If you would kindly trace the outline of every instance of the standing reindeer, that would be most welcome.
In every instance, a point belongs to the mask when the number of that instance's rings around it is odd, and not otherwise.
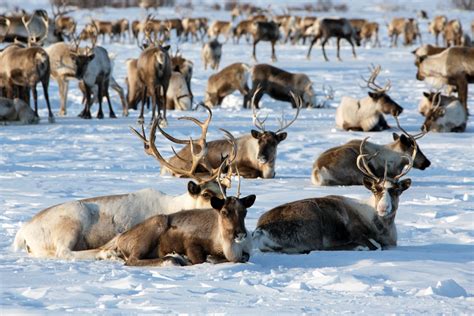
[[[439,34],[443,33],[447,22],[447,17],[444,15],[438,15],[440,16],[435,16],[429,25],[429,32],[433,34],[435,37],[435,41],[437,47],[438,44],[438,40]]]
[[[15,237],[14,246],[16,250],[25,249],[31,256],[46,258],[75,259],[97,259],[97,251],[90,250],[102,246],[121,233],[155,215],[176,213],[183,210],[204,209],[211,207],[211,199],[215,197],[222,198],[222,193],[217,182],[218,170],[213,170],[201,175],[196,175],[195,170],[174,168],[174,172],[180,172],[184,175],[195,180],[188,183],[186,192],[176,197],[150,188],[131,193],[90,198],[77,201],[67,202],[44,209],[21,227]],[[142,134],[134,131],[144,143],[145,152],[159,161],[164,166],[173,167],[159,155],[155,155],[156,149],[154,144],[157,120],[150,130],[149,140],[147,140],[142,124]],[[205,157],[201,152],[192,157],[198,163],[204,163]],[[202,148],[206,148],[205,140],[200,139],[192,141],[201,144]]]
[[[294,123],[298,116],[302,103],[301,99],[294,94],[292,95],[297,105],[297,111],[295,117],[288,123],[281,122],[281,126],[276,132],[265,130],[264,121],[260,120],[254,108],[253,116],[254,118],[254,123],[258,130],[252,130],[250,134],[242,136],[236,139],[237,151],[237,156],[231,165],[239,170],[240,175],[246,178],[255,178],[259,177],[266,178],[273,178],[275,175],[275,168],[277,153],[277,147],[279,143],[286,139],[287,133],[283,131]],[[207,159],[211,166],[206,168],[217,168],[221,160],[221,156],[226,156],[231,152],[231,148],[225,140],[216,140],[208,143],[208,148]],[[192,163],[192,149],[188,144],[168,160],[173,165],[183,165],[187,166]],[[182,144],[186,144],[186,141],[180,141],[162,132],[165,136],[173,142]],[[167,170],[163,167],[162,174],[171,171],[174,175],[178,174],[172,169]]]
[[[399,198],[403,191],[407,190],[411,184],[411,179],[400,180],[411,169],[413,162],[413,157],[406,156],[409,162],[402,172],[392,178],[385,172],[383,178],[375,176],[365,160],[366,154],[364,154],[361,146],[360,154],[357,158],[357,167],[364,175],[363,185],[373,194],[368,200],[360,200],[343,196],[335,195],[317,198],[312,198],[291,202],[277,207],[264,213],[258,220],[256,229],[253,233],[254,245],[262,252],[303,253],[308,253],[315,250],[358,250],[365,247],[370,250],[385,249],[397,246],[397,234],[395,219],[399,204]]]
[[[217,38],[207,43],[203,44],[201,56],[205,71],[207,68],[208,64],[209,64],[212,70],[218,70],[221,58],[222,52],[222,44],[218,42]]]
[[[393,18],[391,22],[388,26],[388,34],[391,40],[391,47],[395,46],[396,48],[397,44],[399,35],[403,34],[404,38],[404,45],[411,45],[418,37],[420,40],[420,45],[422,40],[420,31],[417,23],[415,19],[411,18]]]
[[[371,75],[368,80],[363,79],[371,91],[368,92],[368,96],[359,100],[346,96],[341,99],[341,102],[336,111],[336,123],[337,127],[347,130],[374,131],[381,131],[390,128],[382,114],[390,114],[396,117],[403,111],[403,108],[390,98],[387,93],[390,89],[391,85],[390,79],[383,88],[374,82],[381,69],[380,65],[376,67],[372,66]]]
[[[356,162],[357,156],[361,154],[360,148],[363,148],[365,153],[371,157],[368,162],[371,168],[377,176],[382,176],[384,169],[384,163],[387,162],[386,171],[390,178],[401,172],[404,166],[404,157],[416,152],[413,158],[413,168],[424,170],[429,167],[431,163],[421,151],[416,141],[425,134],[411,135],[398,125],[402,132],[401,136],[393,132],[393,142],[385,145],[378,145],[374,143],[367,142],[367,138],[363,140],[352,140],[343,145],[331,148],[320,154],[314,163],[311,176],[311,180],[314,185],[322,186],[341,185],[359,185],[363,184],[363,174],[356,167]]]
[[[340,40],[345,39],[349,42],[352,48],[352,53],[354,58],[356,58],[356,54],[353,41],[354,40],[357,46],[360,46],[360,38],[355,30],[347,19],[343,18],[324,18],[316,20],[313,26],[315,36],[311,42],[309,48],[307,55],[307,58],[310,59],[311,54],[311,50],[313,46],[317,41],[317,40],[321,39],[322,50],[325,61],[329,61],[326,54],[325,50],[325,46],[328,41],[331,37],[337,37],[337,56],[338,60],[341,60],[340,55]]]
[[[270,21],[271,22],[264,22],[254,21],[251,30],[251,34],[253,38],[253,51],[252,56],[255,62],[257,61],[256,54],[256,45],[261,41],[268,41],[271,43],[272,51],[272,55],[271,57],[273,62],[276,62],[275,45],[280,38],[280,34],[278,25],[274,22]]]

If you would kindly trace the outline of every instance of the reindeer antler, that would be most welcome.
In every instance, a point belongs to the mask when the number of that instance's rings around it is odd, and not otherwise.
[[[253,122],[256,128],[262,131],[263,132],[265,131],[265,127],[264,124],[266,120],[268,117],[268,115],[262,120],[259,119],[259,114],[256,110],[256,107],[254,102],[255,98],[255,97],[262,88],[261,85],[258,85],[252,97],[251,102],[253,118]]]
[[[366,87],[375,92],[382,93],[384,93],[391,89],[391,81],[387,79],[387,82],[383,88],[379,85],[375,83],[375,80],[379,74],[381,70],[381,66],[380,65],[374,66],[372,63],[370,68],[369,66],[369,70],[371,71],[371,74],[368,80],[364,79],[361,75],[362,80],[366,83]]]
[[[371,170],[365,158],[369,157],[369,161],[378,155],[378,152],[375,153],[369,156],[370,155],[368,154],[364,154],[364,151],[363,151],[365,144],[370,137],[367,137],[362,140],[360,147],[359,154],[356,161],[356,164],[359,170],[366,176],[378,182],[380,182],[380,178],[375,175]],[[386,176],[386,169],[388,168],[385,168],[385,173],[384,180]]]
[[[291,91],[290,90],[290,94],[294,101],[295,101],[296,107],[297,108],[296,113],[293,119],[288,123],[287,123],[282,114],[282,119],[279,119],[280,124],[280,128],[274,133],[278,133],[281,132],[286,129],[293,124],[296,120],[300,112],[301,107],[303,102],[301,97],[299,96],[297,96]]]

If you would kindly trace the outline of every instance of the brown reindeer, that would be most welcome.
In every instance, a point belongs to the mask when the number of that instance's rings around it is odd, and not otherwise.
[[[253,25],[251,32],[253,39],[253,51],[252,56],[255,61],[257,60],[256,55],[256,45],[261,41],[268,41],[271,43],[272,51],[272,55],[271,57],[273,62],[276,62],[275,45],[278,40],[279,40],[280,36],[279,28],[277,24],[273,21],[267,22],[263,22],[255,21]]]
[[[355,31],[358,36],[360,37],[361,31],[363,27],[368,22],[366,19],[356,18],[352,18],[354,19],[349,19],[349,21],[352,27]]]
[[[166,125],[166,108],[165,103],[167,90],[171,76],[171,64],[169,54],[168,55],[169,46],[158,46],[145,49],[140,55],[137,62],[138,79],[145,84],[141,92],[142,96],[142,104],[140,114],[138,119],[139,123],[144,123],[144,105],[147,97],[151,97],[152,101],[152,116],[151,121],[155,120],[156,108],[158,105],[158,114],[156,119],[162,121],[162,125]]]
[[[459,98],[467,113],[468,83],[474,83],[474,48],[464,47],[451,47],[438,54],[425,57],[420,60],[416,77],[419,80],[424,80],[438,87],[447,84],[456,86]]]
[[[433,34],[435,37],[435,42],[437,46],[438,44],[438,40],[439,34],[443,33],[445,27],[447,23],[447,17],[444,15],[438,15],[440,16],[435,16],[429,25],[429,32]]]
[[[312,82],[306,74],[300,73],[291,73],[273,66],[266,64],[258,64],[253,67],[251,72],[252,88],[249,93],[249,98],[252,97],[251,107],[259,108],[259,102],[265,93],[274,99],[291,103],[294,109],[297,107],[296,100],[292,97],[290,91],[302,99],[305,107],[315,107],[316,105],[315,94]]]
[[[388,34],[391,39],[391,47],[395,46],[396,48],[397,44],[399,35],[403,34],[404,38],[404,45],[409,45],[413,44],[418,37],[421,45],[421,34],[417,23],[415,19],[411,18],[393,18],[388,27]]]
[[[106,21],[92,20],[92,24],[97,28],[99,37],[101,34],[102,36],[102,42],[105,43],[105,36],[108,35],[110,40],[110,42],[112,42],[114,34],[113,33],[113,23],[110,21]]]
[[[184,18],[182,21],[184,39],[187,41],[189,37],[190,33],[191,35],[191,43],[194,40],[198,41],[199,40],[199,36],[198,35],[200,27],[200,23],[199,19],[193,18]]]
[[[347,19],[341,18],[322,18],[324,19],[317,20],[314,25],[314,30],[315,36],[311,42],[309,48],[307,55],[307,58],[310,59],[311,54],[311,50],[313,46],[317,41],[317,40],[321,39],[321,43],[324,59],[329,62],[325,50],[325,46],[330,37],[337,37],[337,56],[338,60],[341,60],[340,55],[340,40],[345,39],[351,44],[353,57],[356,58],[356,55],[353,40],[355,41],[357,46],[360,46],[360,38],[355,30]]]
[[[463,33],[461,22],[457,19],[453,20],[450,20],[446,25],[444,29],[444,37],[445,45],[446,47],[455,46],[460,46],[462,41]]]
[[[123,18],[113,22],[112,29],[112,31],[113,37],[117,39],[117,41],[120,41],[125,38],[126,35],[130,36],[130,29],[129,22],[127,19]]]
[[[255,178],[259,177],[266,178],[273,178],[275,175],[275,168],[277,153],[277,147],[279,143],[286,139],[287,133],[283,131],[293,124],[297,118],[301,107],[302,101],[295,94],[291,94],[297,105],[297,112],[293,119],[289,122],[281,122],[280,128],[274,132],[265,129],[264,124],[265,120],[260,120],[254,108],[254,123],[258,130],[252,130],[250,134],[237,138],[235,142],[238,149],[237,155],[232,164],[239,172],[239,174],[246,178]],[[226,156],[232,151],[232,147],[224,140],[217,140],[207,143],[208,150],[206,154],[207,160],[211,165],[205,169],[218,167],[222,156]],[[170,164],[178,166],[184,164],[186,168],[193,162],[192,155],[193,151],[191,146],[187,145],[169,160]],[[185,144],[186,141],[177,142],[175,138],[170,137],[162,132],[167,138],[174,142]],[[167,170],[163,168],[161,173],[166,173],[169,171],[176,174],[173,169]]]
[[[381,47],[381,43],[380,43],[378,35],[379,29],[379,24],[376,22],[367,22],[362,26],[360,34],[361,41],[363,41],[364,45],[372,39],[373,41],[373,47],[377,47],[375,46]]]
[[[393,142],[383,145],[367,142],[367,138],[363,140],[352,140],[343,145],[334,147],[327,150],[318,156],[313,165],[311,177],[312,183],[319,186],[350,185],[359,185],[363,184],[364,175],[360,170],[356,168],[356,162],[357,156],[361,154],[360,148],[363,148],[365,153],[371,157],[367,162],[377,176],[382,176],[384,171],[384,164],[387,163],[386,171],[388,176],[392,177],[401,172],[404,166],[405,161],[404,157],[409,156],[416,152],[413,158],[413,167],[417,169],[423,170],[429,167],[431,163],[426,156],[422,153],[416,141],[425,134],[411,135],[401,128],[402,134],[393,133]]]
[[[420,111],[425,117],[425,121],[423,124],[421,129],[426,132],[430,131],[437,132],[464,132],[467,124],[467,114],[462,104],[460,103],[458,98],[441,95],[441,93],[427,93],[425,92],[422,100],[419,106]]]
[[[209,39],[217,38],[222,34],[225,38],[225,43],[226,43],[231,35],[232,29],[232,23],[228,21],[223,21],[215,20],[209,27],[207,31]]]
[[[241,20],[233,30],[233,39],[234,43],[239,44],[240,38],[244,35],[248,44],[250,41],[250,36],[252,32],[253,24],[254,22],[251,20]]]
[[[204,69],[207,70],[207,67],[209,63],[211,69],[214,70],[218,70],[222,53],[222,45],[216,38],[211,41],[207,43],[203,44],[201,54],[202,62],[204,66]]]
[[[35,114],[38,118],[38,104],[37,91],[36,87],[39,82],[42,84],[44,96],[47,106],[49,115],[48,119],[50,123],[54,123],[54,116],[51,110],[48,93],[50,73],[50,62],[49,57],[45,50],[38,46],[32,46],[30,45],[40,43],[47,37],[47,30],[41,39],[37,42],[36,37],[30,33],[29,26],[33,20],[31,17],[28,23],[23,15],[22,19],[24,26],[28,32],[28,47],[18,44],[13,44],[5,48],[0,54],[0,63],[2,67],[0,70],[0,78],[5,78],[0,81],[5,81],[8,99],[12,99],[21,95],[20,87],[32,89],[35,107]],[[43,20],[46,30],[48,27],[47,20]],[[24,100],[29,102],[29,99]]]
[[[407,155],[408,165],[401,173],[391,178],[385,173],[383,177],[375,176],[365,160],[365,155],[361,148],[361,153],[357,158],[357,167],[365,175],[363,183],[366,188],[371,191],[372,195],[368,200],[360,200],[343,196],[333,195],[296,201],[281,205],[266,212],[259,218],[256,229],[253,233],[254,245],[263,252],[308,253],[315,250],[354,250],[367,249],[371,250],[384,249],[397,246],[397,233],[395,223],[395,219],[399,204],[399,198],[403,191],[407,190],[411,184],[411,179],[400,180],[412,168],[413,160]]]
[[[250,90],[247,84],[251,68],[249,65],[242,63],[234,63],[224,68],[218,72],[210,76],[208,79],[205,95],[204,104],[210,107],[221,105],[224,98],[237,90],[243,95],[243,99],[244,109],[247,105],[248,94]]]

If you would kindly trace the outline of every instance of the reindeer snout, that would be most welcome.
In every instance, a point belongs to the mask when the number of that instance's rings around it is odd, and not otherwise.
[[[247,235],[246,231],[245,233],[239,233],[235,236],[234,240],[236,243],[240,243],[244,241],[246,239]]]
[[[403,111],[403,108],[399,107],[395,108],[397,109],[392,110],[392,114],[394,117],[398,117]]]

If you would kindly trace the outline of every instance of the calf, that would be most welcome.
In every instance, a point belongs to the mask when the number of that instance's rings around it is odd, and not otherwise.
[[[22,124],[35,124],[39,122],[39,120],[35,113],[27,103],[22,100],[18,98],[13,99],[13,100],[1,97],[0,98],[0,123],[9,123],[18,121]]]
[[[249,97],[252,97],[253,102],[250,106],[258,108],[260,99],[266,94],[277,100],[288,102],[290,102],[295,109],[296,107],[295,99],[291,97],[290,91],[302,99],[305,107],[315,107],[316,103],[315,94],[312,82],[306,74],[300,73],[291,73],[273,66],[266,64],[258,64],[253,67],[251,72],[252,78],[252,89],[249,93]]]
[[[201,55],[202,61],[204,65],[204,69],[207,70],[208,63],[210,65],[211,69],[216,70],[218,70],[221,57],[222,53],[222,44],[218,42],[217,38],[205,44],[203,44]]]
[[[224,98],[237,90],[244,96],[243,107],[246,108],[248,102],[247,98],[250,90],[247,84],[251,68],[249,65],[242,63],[234,63],[224,68],[220,71],[210,76],[208,79],[205,95],[204,104],[210,107],[221,105]]]

